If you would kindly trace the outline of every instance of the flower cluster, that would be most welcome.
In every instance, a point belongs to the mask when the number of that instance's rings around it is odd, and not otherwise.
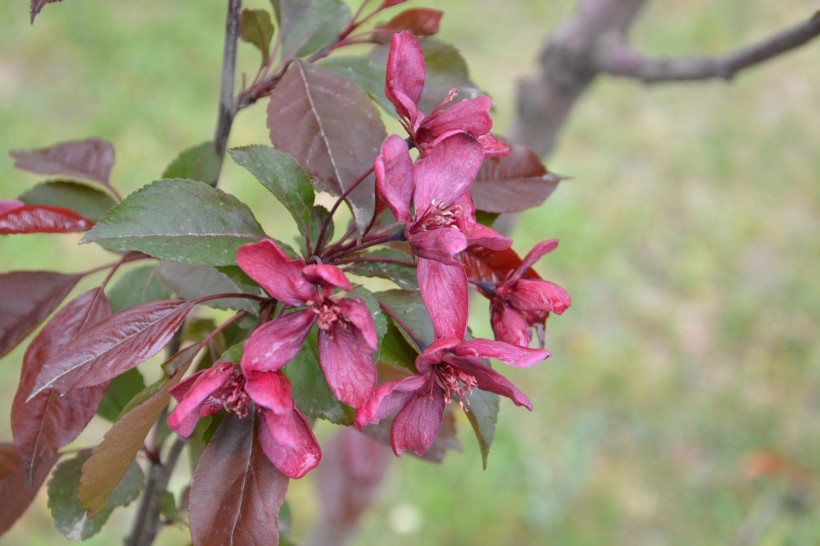
[[[319,363],[330,390],[338,400],[355,410],[355,425],[361,429],[392,416],[391,445],[397,455],[407,450],[423,456],[438,435],[446,405],[454,401],[465,411],[470,411],[470,394],[475,388],[507,397],[517,405],[532,409],[529,398],[483,360],[493,358],[513,367],[528,367],[550,355],[543,347],[543,327],[549,313],[562,313],[571,303],[564,289],[539,277],[531,269],[534,263],[557,245],[556,241],[542,241],[522,261],[510,248],[513,241],[477,221],[470,189],[486,158],[506,155],[510,149],[491,135],[490,98],[480,97],[451,104],[453,92],[432,112],[426,115],[417,108],[425,85],[425,63],[422,48],[412,33],[394,33],[387,65],[386,96],[393,103],[410,138],[391,135],[384,142],[374,164],[376,194],[397,220],[353,243],[324,248],[322,240],[304,260],[289,257],[278,243],[268,239],[241,247],[237,256],[238,266],[276,302],[276,315],[256,328],[245,343],[240,363],[222,362],[187,379],[171,391],[179,402],[168,423],[181,436],[192,434],[198,418],[224,409],[242,416],[257,410],[261,416],[260,443],[271,462],[284,474],[298,478],[318,464],[322,453],[305,419],[291,398],[291,386],[281,369],[298,355],[315,324]],[[375,356],[380,345],[373,318],[364,300],[349,293],[355,289],[341,267],[345,257],[369,246],[387,242],[406,246],[416,270],[419,290],[433,326],[434,340],[419,342],[414,374],[378,385]],[[491,321],[496,340],[471,339],[467,330],[470,285],[490,299]],[[495,283],[473,273],[465,263],[465,255],[478,249],[484,252],[507,252],[516,258],[516,267],[493,270]],[[532,328],[538,332],[541,348],[530,348]],[[420,152],[414,160],[412,147]]]

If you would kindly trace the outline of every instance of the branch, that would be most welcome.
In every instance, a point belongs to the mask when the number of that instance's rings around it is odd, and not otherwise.
[[[820,34],[820,17],[815,16],[811,19],[759,42],[739,49],[733,52],[719,56],[669,57],[649,57],[633,50],[623,41],[622,35],[613,33],[605,37],[599,42],[594,61],[597,69],[601,72],[617,76],[638,79],[646,83],[684,81],[694,81],[715,78],[730,80],[740,71],[801,46]]]
[[[234,98],[234,86],[236,66],[237,46],[241,8],[241,0],[228,0],[228,6],[223,56],[219,108],[214,139],[214,145],[221,164],[225,154],[228,138],[236,112]]]

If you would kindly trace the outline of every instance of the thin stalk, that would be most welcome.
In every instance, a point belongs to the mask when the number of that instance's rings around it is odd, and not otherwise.
[[[368,170],[356,180],[341,194],[332,207],[324,221],[323,221],[321,229],[316,241],[316,253],[320,253],[324,245],[324,239],[329,225],[333,216],[347,196],[348,196],[374,171],[374,167],[371,166]]]
[[[340,265],[361,262],[375,262],[392,263],[412,267],[416,267],[416,263],[412,261],[386,257],[375,257],[363,256],[361,257],[355,257],[347,258],[334,262],[334,265]]]

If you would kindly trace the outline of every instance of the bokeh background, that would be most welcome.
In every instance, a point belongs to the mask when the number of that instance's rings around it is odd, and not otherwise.
[[[820,543],[820,426],[820,49],[815,43],[742,74],[731,85],[715,82],[646,87],[634,82],[601,77],[583,98],[548,166],[571,177],[544,205],[523,215],[514,237],[522,253],[542,239],[561,238],[561,247],[537,266],[543,276],[569,289],[574,307],[549,322],[547,340],[554,357],[532,369],[508,371],[535,403],[533,414],[503,402],[496,442],[485,472],[466,421],[460,421],[463,450],[436,467],[409,457],[394,461],[376,507],[365,517],[354,545],[497,545],[502,544],[613,545],[720,544],[812,545]],[[156,178],[179,150],[211,138],[215,119],[225,2],[215,0],[115,2],[74,0],[47,6],[33,27],[28,24],[28,0],[0,1],[0,195],[11,199],[40,179],[13,169],[8,151],[90,136],[105,137],[117,146],[114,182],[127,193]],[[512,119],[516,78],[532,73],[542,39],[573,12],[574,0],[448,0],[426,4],[446,10],[440,37],[457,45],[470,64],[472,76],[495,100],[496,127],[502,134]],[[807,17],[818,7],[814,0],[655,0],[634,28],[633,44],[656,54],[717,53],[742,45]],[[0,270],[50,268],[83,270],[105,259],[102,251],[74,247],[79,237],[32,235],[0,238]],[[43,494],[0,543],[17,546],[68,544],[53,527]],[[228,160],[221,187],[251,201],[268,232],[281,237],[281,211],[255,182]],[[318,509],[309,478],[292,485],[295,538],[306,536]],[[18,349],[0,365],[1,437],[10,439],[8,415],[23,353]],[[264,110],[260,105],[238,116],[231,146],[266,142]],[[112,515],[113,524],[88,544],[118,544],[131,519],[129,508]],[[107,428],[100,421],[75,442],[76,447],[95,445]],[[163,545],[185,544],[184,533],[170,528],[161,535]],[[243,67],[250,73],[258,54],[248,46],[239,49]],[[474,327],[486,336],[484,301],[477,304]]]

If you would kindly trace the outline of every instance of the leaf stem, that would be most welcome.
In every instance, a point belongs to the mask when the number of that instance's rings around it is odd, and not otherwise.
[[[319,234],[316,241],[316,254],[320,253],[323,248],[326,233],[333,216],[343,201],[348,196],[369,176],[374,172],[374,167],[372,166],[348,187],[338,198],[324,220]]]
[[[357,257],[344,258],[333,263],[338,265],[361,262],[375,262],[392,263],[412,267],[416,267],[416,263],[412,261],[386,257],[380,257],[363,256]]]
[[[270,298],[243,293],[220,293],[222,294],[217,294],[205,296],[192,300],[193,305],[200,304],[217,299],[240,298],[250,299],[262,303],[269,302]]]

